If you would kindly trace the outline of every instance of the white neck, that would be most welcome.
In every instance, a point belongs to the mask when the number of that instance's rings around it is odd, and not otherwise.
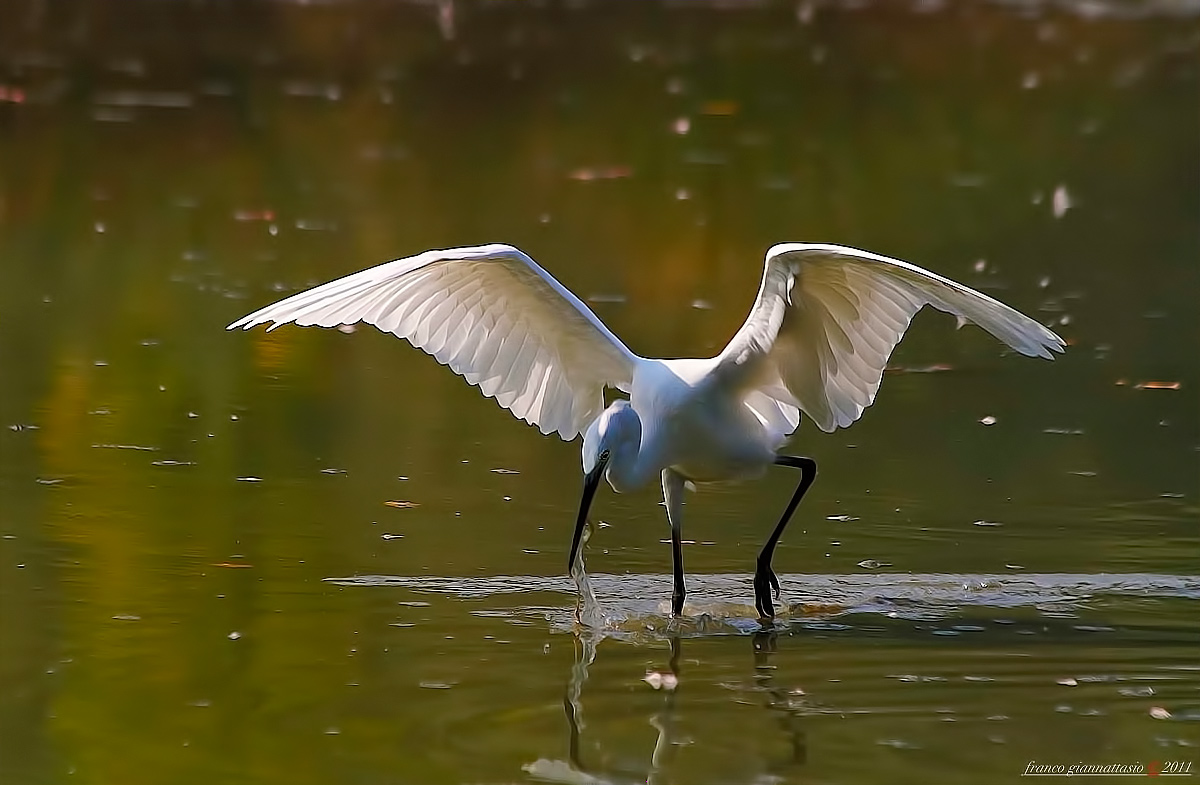
[[[642,425],[638,414],[626,400],[618,400],[611,405],[590,425],[585,434],[583,449],[583,465],[585,471],[590,472],[596,464],[599,455],[608,450],[609,460],[604,475],[611,486],[619,493],[638,489],[655,477],[660,467],[655,466],[651,451],[646,450]]]
[[[660,467],[655,466],[648,453],[642,449],[641,443],[627,441],[615,446],[612,452],[605,475],[611,487],[617,492],[622,493],[636,491],[658,477]]]

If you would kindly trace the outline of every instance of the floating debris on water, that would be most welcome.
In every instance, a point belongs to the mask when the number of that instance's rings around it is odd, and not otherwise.
[[[97,105],[102,106],[129,108],[133,107],[146,108],[190,108],[195,101],[189,93],[168,91],[151,91],[117,90],[97,93],[92,101]]]
[[[626,178],[632,176],[633,172],[632,168],[628,166],[608,166],[595,168],[582,168],[574,170],[567,175],[569,179],[585,182],[596,180],[605,180]]]
[[[628,299],[625,295],[617,293],[594,293],[585,298],[590,302],[602,304],[624,304]]]
[[[276,213],[272,210],[268,209],[261,210],[239,209],[234,212],[232,217],[236,221],[243,222],[266,221],[274,221],[276,217]]]
[[[24,103],[26,99],[26,95],[25,91],[18,87],[0,84],[0,103],[9,103],[20,104]]]
[[[1052,210],[1055,218],[1061,218],[1070,209],[1074,207],[1074,203],[1065,185],[1060,184],[1055,189],[1052,196]]]
[[[650,685],[653,689],[657,690],[674,691],[678,685],[678,677],[674,674],[669,672],[665,673],[661,673],[656,671],[650,671],[643,677],[643,681]]]
[[[900,739],[881,739],[876,742],[878,745],[890,747],[896,749],[909,749],[911,750],[920,749],[920,745]]]
[[[383,503],[387,506],[400,509],[409,509],[419,507],[419,503],[403,500],[390,500]]]
[[[711,100],[704,103],[701,108],[701,113],[708,116],[731,116],[736,114],[739,110],[739,105],[736,101],[728,100]]]

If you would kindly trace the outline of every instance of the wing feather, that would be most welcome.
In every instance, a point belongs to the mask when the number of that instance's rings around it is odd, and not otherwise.
[[[1051,358],[1065,346],[1061,338],[1039,323],[984,294],[910,264],[898,260],[843,246],[790,243],[775,246],[768,251],[762,283],[749,318],[718,358],[718,374],[745,391],[745,403],[769,428],[795,430],[802,410],[825,432],[853,423],[875,399],[887,361],[917,311],[927,304],[975,323],[1023,355]]]
[[[268,322],[271,330],[288,323],[329,327],[363,321],[405,339],[430,354],[522,419],[570,441],[604,409],[603,390],[606,385],[629,391],[638,359],[584,304],[529,257],[511,245],[492,245],[430,251],[370,268],[289,297],[238,320],[228,327],[247,329]]]

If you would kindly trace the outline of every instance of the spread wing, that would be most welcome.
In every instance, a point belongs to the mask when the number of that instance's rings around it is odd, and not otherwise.
[[[1052,358],[1052,352],[1063,352],[1064,341],[1043,325],[984,294],[906,262],[847,247],[834,245],[789,243],[773,246],[767,254],[763,280],[749,317],[718,358],[718,372],[727,383],[745,389],[748,399],[763,409],[764,398],[774,400],[780,407],[771,417],[786,425],[799,408],[825,432],[852,424],[874,400],[887,360],[916,312],[927,304],[979,325],[1001,341],[1024,355]]]
[[[585,304],[524,253],[509,245],[497,244],[426,252],[373,267],[292,296],[235,321],[227,329],[248,328],[271,321],[271,329],[287,323],[328,327],[363,321],[405,339],[430,354],[518,417],[547,433],[554,432],[570,441],[604,410],[603,387],[608,386],[629,390],[637,358]]]

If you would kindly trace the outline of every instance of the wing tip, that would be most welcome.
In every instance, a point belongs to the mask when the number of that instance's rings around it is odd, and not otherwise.
[[[1056,359],[1057,355],[1065,353],[1065,344],[1062,342],[1040,341],[1019,347],[1012,347],[1020,354],[1027,357],[1034,357],[1052,361]]]
[[[292,320],[280,321],[274,321],[269,318],[255,318],[254,315],[249,315],[238,320],[226,326],[225,330],[229,331],[239,329],[246,331],[263,324],[270,323],[266,331],[270,332],[281,326],[290,322]]]
[[[1065,354],[1067,343],[1063,338],[1053,331],[1048,328],[1043,326],[1044,332],[1038,344],[1036,355],[1049,360],[1056,359],[1055,354]]]

